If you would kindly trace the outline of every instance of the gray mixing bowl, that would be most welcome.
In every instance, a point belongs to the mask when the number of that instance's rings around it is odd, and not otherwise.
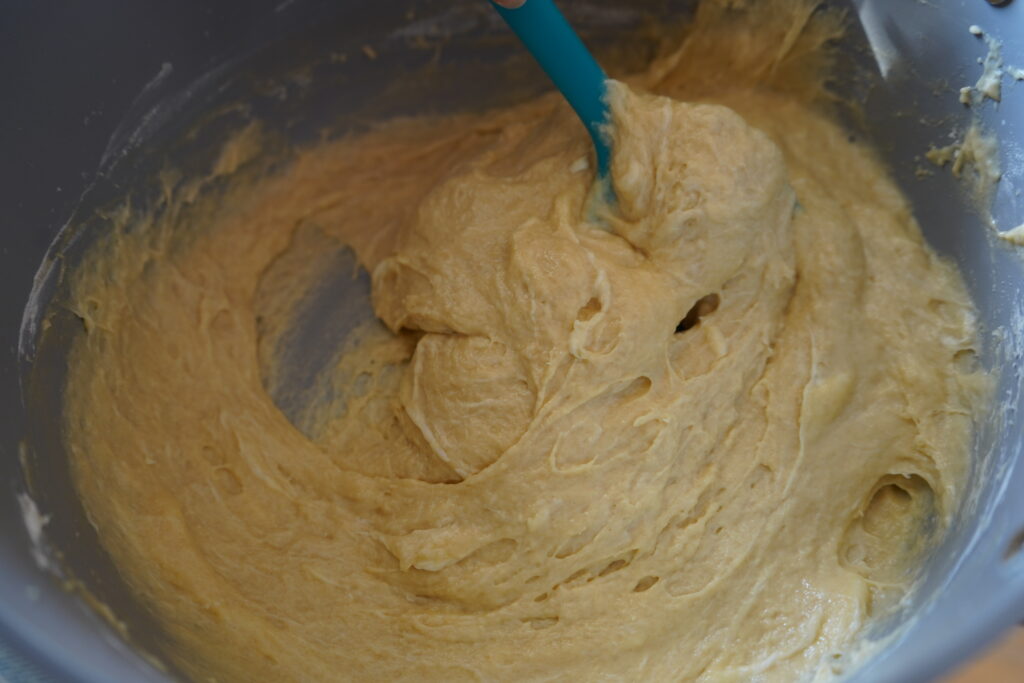
[[[158,671],[141,652],[158,652],[161,635],[144,611],[133,602],[86,519],[70,484],[56,418],[68,341],[81,325],[59,309],[64,271],[105,227],[100,210],[131,192],[134,200],[146,202],[154,173],[168,163],[187,169],[205,167],[225,131],[256,117],[297,145],[314,140],[325,130],[337,134],[388,116],[419,111],[439,112],[520,99],[548,87],[539,71],[524,58],[513,79],[497,70],[520,50],[482,0],[179,0],[95,0],[91,2],[12,0],[0,8],[0,226],[0,281],[6,294],[0,300],[0,579],[0,680],[164,681],[175,674]],[[973,23],[1005,41],[1005,62],[1024,67],[1024,46],[1012,39],[1024,35],[1024,0],[996,8],[984,0],[854,0],[847,5],[852,27],[842,53],[846,76],[834,88],[861,103],[863,116],[850,115],[851,134],[867,136],[891,165],[932,245],[960,264],[979,309],[984,342],[980,360],[999,377],[998,406],[979,428],[969,494],[943,546],[931,556],[921,588],[896,616],[867,635],[873,639],[898,634],[881,654],[850,678],[859,681],[923,681],[934,677],[983,647],[1024,615],[1024,436],[1019,418],[1021,354],[1024,349],[1024,272],[1020,255],[993,234],[955,179],[946,171],[921,174],[922,154],[932,145],[943,145],[975,115],[957,102],[957,87],[975,82],[986,47],[967,30]],[[984,124],[999,135],[1003,170],[992,215],[1002,229],[1024,223],[1024,85],[1005,83],[1003,102],[976,109]],[[684,0],[564,0],[569,17],[594,44],[612,44],[652,14],[668,22],[684,20],[691,3]],[[66,586],[80,582],[131,634],[128,641]],[[46,331],[40,322],[46,304],[59,306]],[[238,101],[247,105],[203,118],[203,112]],[[184,141],[181,133],[197,126],[198,134]]]

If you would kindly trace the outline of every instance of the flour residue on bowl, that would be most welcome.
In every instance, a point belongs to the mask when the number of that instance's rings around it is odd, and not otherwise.
[[[1003,43],[978,25],[971,25],[968,29],[969,34],[983,41],[987,49],[985,57],[978,60],[983,70],[974,84],[962,87],[959,91],[959,101],[971,110],[970,121],[961,138],[946,146],[933,146],[925,153],[925,158],[936,166],[949,168],[954,176],[965,181],[972,201],[996,236],[1008,244],[1024,245],[1024,225],[1006,230],[999,230],[992,216],[991,209],[997,186],[1002,178],[1000,159],[1001,146],[995,133],[986,129],[980,118],[979,110],[987,100],[997,104],[1003,100],[1002,84],[1006,76],[1015,81],[1024,80],[1024,70],[1005,63],[1002,55]]]

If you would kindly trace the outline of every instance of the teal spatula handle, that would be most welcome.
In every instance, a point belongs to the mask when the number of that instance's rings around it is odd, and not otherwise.
[[[587,129],[594,143],[599,177],[607,177],[610,160],[610,143],[604,127],[609,121],[606,75],[551,0],[528,0],[515,10],[492,3],[494,7],[558,88],[575,111]]]

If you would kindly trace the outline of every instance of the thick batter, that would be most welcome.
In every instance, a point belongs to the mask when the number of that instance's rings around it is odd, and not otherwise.
[[[965,475],[972,420],[984,382],[970,362],[975,342],[972,307],[955,270],[927,249],[902,197],[874,156],[810,103],[833,21],[802,2],[745,20],[733,9],[705,8],[685,46],[626,84],[612,83],[616,210],[594,209],[587,137],[556,96],[484,116],[401,123],[304,151],[283,171],[254,180],[241,170],[234,185],[209,201],[183,191],[156,212],[126,212],[76,275],[73,306],[87,328],[70,355],[64,426],[81,494],[101,537],[131,586],[167,629],[166,656],[198,679],[226,681],[393,680],[793,680],[847,668],[864,625],[912,587],[919,561],[956,510]],[[360,389],[313,410],[298,429],[271,400],[266,385],[275,381],[273,344],[303,283],[302,270],[328,244],[351,244],[372,276],[374,309],[389,331],[365,327],[340,362]],[[236,140],[214,170],[221,179],[248,157]]]

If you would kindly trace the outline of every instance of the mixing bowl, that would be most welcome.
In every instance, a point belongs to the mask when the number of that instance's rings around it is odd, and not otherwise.
[[[82,325],[60,306],[68,269],[108,224],[106,209],[129,196],[140,205],[155,200],[157,172],[169,165],[185,170],[206,168],[226,133],[254,119],[291,146],[360,129],[377,120],[401,114],[454,111],[521,100],[549,86],[482,0],[229,0],[168,3],[153,0],[33,3],[23,0],[0,9],[0,88],[7,104],[0,112],[0,225],[0,280],[6,295],[0,301],[0,479],[0,676],[18,680],[163,681],[176,674],[156,666],[161,632],[130,595],[96,538],[71,485],[58,419],[67,345]],[[957,89],[978,79],[987,44],[967,30],[972,24],[1007,42],[1002,52],[1006,63],[1024,66],[1024,47],[1008,41],[1024,29],[1024,7],[1018,2],[996,7],[983,0],[857,0],[833,3],[847,8],[851,26],[840,50],[841,74],[832,87],[855,106],[844,109],[852,135],[867,137],[891,166],[932,246],[960,265],[978,308],[983,342],[979,360],[999,378],[995,406],[978,427],[968,494],[944,542],[928,559],[920,588],[865,637],[886,643],[880,654],[849,676],[858,681],[927,681],[972,654],[1024,615],[1024,435],[1019,415],[1021,354],[1024,349],[1024,270],[1017,250],[1000,238],[959,180],[922,160],[929,147],[946,145],[976,117],[999,137],[1003,174],[992,205],[992,223],[1005,230],[1024,222],[1024,204],[1017,198],[1024,179],[1024,85],[1005,84],[1003,102],[967,109],[958,102]],[[612,50],[655,20],[662,24],[684,23],[693,6],[684,0],[566,0],[562,7],[591,44]],[[366,279],[346,282],[341,322],[366,315]],[[637,65],[650,55],[633,50]]]

